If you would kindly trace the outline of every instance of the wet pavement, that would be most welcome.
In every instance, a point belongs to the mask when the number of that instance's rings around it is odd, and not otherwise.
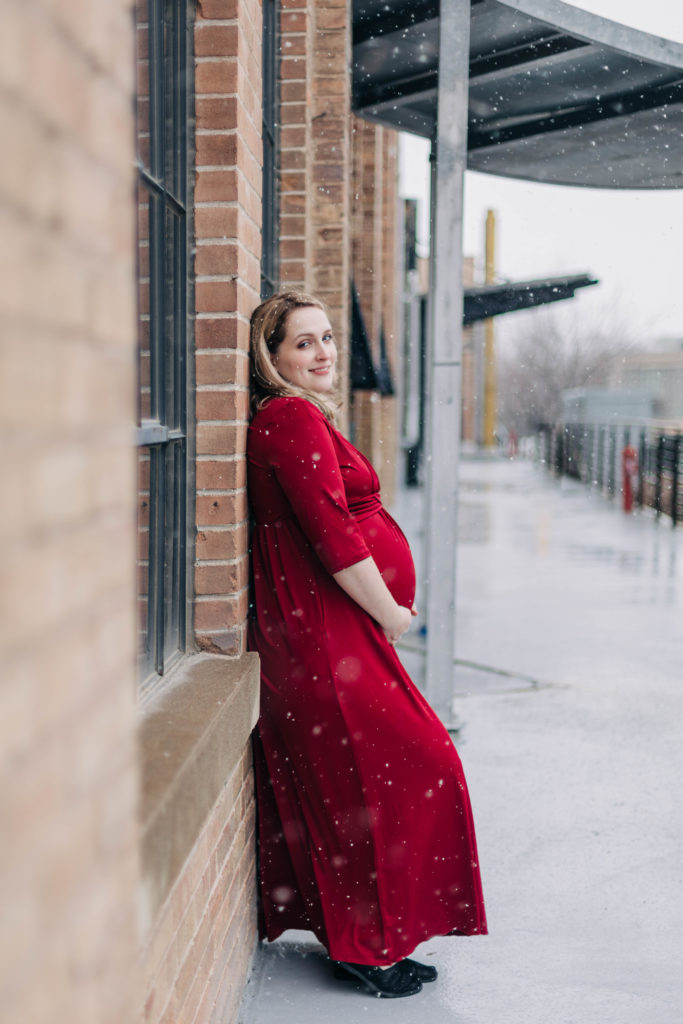
[[[433,939],[416,953],[439,968],[440,978],[413,998],[389,1001],[361,995],[334,981],[320,945],[307,933],[291,933],[259,950],[240,1019],[241,1024],[356,1024],[391,1019],[393,1024],[417,1024],[425,1017],[461,1024],[680,1024],[683,1006],[683,527],[673,531],[665,517],[658,524],[650,512],[626,517],[615,504],[575,482],[556,480],[528,463],[480,459],[462,462],[458,555],[457,663],[454,672],[455,709],[463,727],[455,740],[463,760],[473,802],[490,932],[487,937]],[[421,565],[420,492],[403,493],[395,510]],[[418,632],[404,646],[405,663],[419,675]]]

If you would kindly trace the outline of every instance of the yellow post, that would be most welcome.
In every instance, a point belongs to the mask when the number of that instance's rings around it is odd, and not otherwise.
[[[495,446],[495,434],[497,414],[496,377],[494,319],[490,318],[484,321],[484,392],[483,443],[485,447],[490,448]],[[488,210],[486,218],[485,239],[485,284],[493,284],[495,280],[495,214],[494,210]]]

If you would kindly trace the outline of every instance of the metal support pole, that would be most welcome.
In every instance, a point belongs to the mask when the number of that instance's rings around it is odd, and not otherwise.
[[[496,360],[495,355],[495,318],[488,318],[484,323],[485,340],[484,415],[484,447],[489,448],[494,448],[496,444],[497,404]],[[489,209],[486,216],[485,239],[485,284],[495,284],[495,236],[496,220],[494,211]]]
[[[463,271],[462,240],[464,175],[466,164],[469,52],[470,0],[453,0],[441,5],[439,25],[439,65],[436,138],[432,150],[431,233],[427,389],[425,405],[427,465],[426,499],[426,588],[427,622],[426,655],[426,695],[447,727],[454,725],[453,706],[455,609],[455,560],[458,472],[461,418],[461,365],[463,298]]]

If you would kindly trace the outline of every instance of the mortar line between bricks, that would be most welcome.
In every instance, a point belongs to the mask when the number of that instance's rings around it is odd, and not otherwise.
[[[239,496],[245,489],[245,487],[238,487],[240,488],[235,488],[223,490],[220,493],[224,496],[231,496],[229,497]],[[209,495],[204,494],[205,497]]]
[[[249,389],[246,384],[197,384],[197,391],[220,391],[226,394],[231,394],[237,391],[248,391]],[[242,423],[242,420],[205,420],[198,417],[198,423]]]
[[[227,136],[242,135],[241,130],[237,127],[232,128],[216,129],[208,129],[204,128],[200,129],[196,129],[195,134],[197,136]]]
[[[245,556],[246,555],[242,555],[234,559],[205,559],[207,558],[198,559],[196,563],[197,567],[212,566],[239,566]]]
[[[243,245],[243,242],[236,236],[230,236],[226,235],[224,236],[220,236],[220,239],[214,239],[202,237],[196,239],[196,243],[195,250],[203,246],[207,246],[213,244],[215,245],[218,240],[223,244],[230,244]]]
[[[246,586],[238,590],[233,592],[229,595],[218,594],[200,595],[195,594],[194,599],[195,603],[206,603],[218,601],[226,603],[234,602],[236,598],[247,592],[249,588]]]
[[[213,525],[205,526],[197,526],[197,531],[202,533],[225,532],[233,532],[247,525],[247,520],[240,520],[238,523],[228,524],[224,526]]]
[[[197,462],[236,462],[236,456],[228,455],[197,455]],[[241,458],[244,456],[240,455],[237,458]],[[245,488],[237,488],[241,490]]]
[[[202,355],[229,355],[234,354],[247,359],[249,358],[249,353],[244,349],[242,349],[227,347],[221,348],[195,348],[195,356]]]
[[[195,314],[195,320],[222,319],[229,320],[234,318],[235,320],[236,314],[227,312],[219,311],[214,312],[199,312]]]

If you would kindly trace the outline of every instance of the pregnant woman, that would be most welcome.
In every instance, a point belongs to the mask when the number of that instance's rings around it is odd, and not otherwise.
[[[435,935],[486,933],[486,925],[471,808],[461,763],[447,731],[405,672],[393,646],[410,625],[415,591],[414,567],[407,540],[380,501],[378,477],[369,462],[334,426],[336,344],[324,306],[312,296],[291,292],[273,296],[257,308],[251,318],[252,419],[248,439],[249,492],[253,517],[253,609],[249,643],[261,659],[261,712],[255,743],[259,831],[261,936],[273,940],[290,928],[312,930],[335,963],[335,975],[384,998],[414,995],[437,971],[408,958],[419,943]]]

